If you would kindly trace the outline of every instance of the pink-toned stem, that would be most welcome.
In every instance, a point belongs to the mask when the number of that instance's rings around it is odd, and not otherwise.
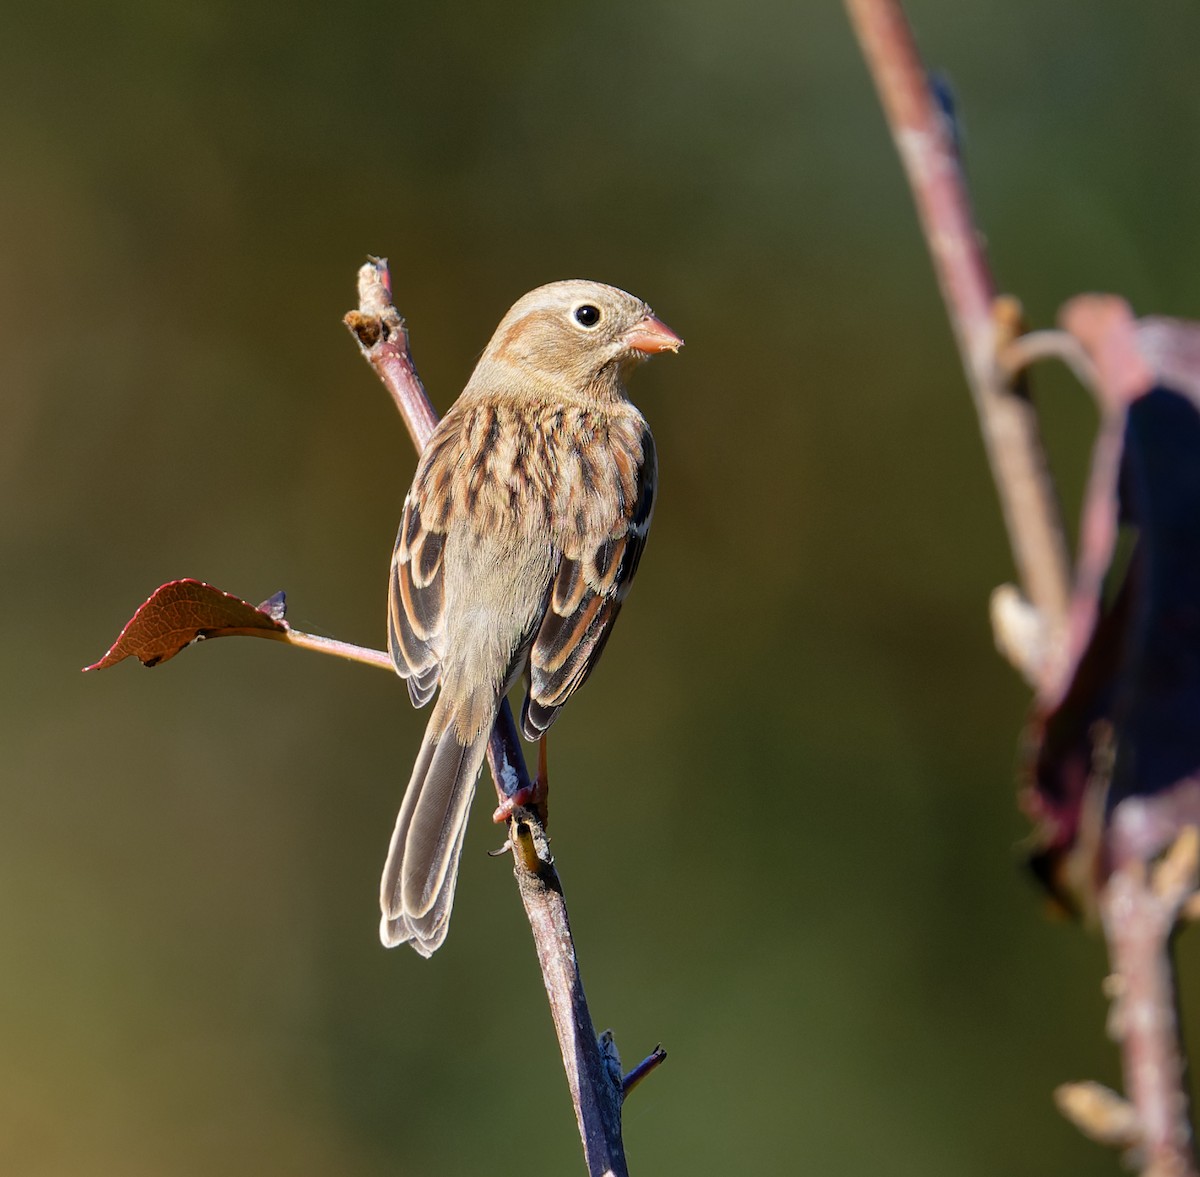
[[[531,927],[572,1098],[589,1174],[628,1177],[621,1131],[622,1088],[619,1073],[612,1075],[597,1039],[584,994],[562,889],[543,828],[534,813],[518,808],[510,822],[510,840],[519,892]],[[366,357],[393,398],[419,453],[438,422],[411,360],[404,322],[392,303],[387,261],[374,259],[360,269],[358,280],[360,306],[344,318]],[[530,789],[530,778],[508,700],[502,704],[489,745],[488,761],[501,803],[521,789]]]
[[[384,651],[371,649],[334,639],[299,631],[289,627],[286,631],[264,630],[246,630],[247,634],[275,639],[305,650],[326,654],[395,672],[390,656]]]
[[[948,118],[936,102],[903,9],[897,0],[844,0],[881,100],[889,126],[906,172],[971,389],[1023,590],[1053,634],[1059,632],[1067,611],[1070,590],[1069,561],[1059,509],[1044,454],[1035,412],[1021,385],[1006,381],[997,362],[998,325],[995,286],[974,220]]]
[[[358,276],[359,309],[345,315],[345,322],[359,343],[363,353],[392,397],[419,455],[439,421],[418,376],[410,353],[406,324],[392,302],[389,272],[386,259],[373,259],[360,268]]]
[[[1197,1177],[1197,1162],[1190,1120],[1185,1063],[1177,1014],[1171,942],[1185,895],[1191,890],[1170,895],[1151,885],[1143,865],[1132,861],[1111,875],[1099,899],[1111,963],[1114,1001],[1109,1030],[1121,1047],[1126,1095],[1135,1110],[1140,1137],[1134,1153],[1142,1174],[1154,1177]]]
[[[1066,620],[1070,613],[1071,577],[1062,524],[1033,409],[1015,372],[1019,365],[1062,343],[1045,337],[1018,348],[1011,345],[1020,330],[1011,305],[997,298],[946,117],[936,102],[899,0],[844,0],[873,78],[909,181],[973,396],[1024,592],[1048,626],[1059,653],[1041,662],[1039,689],[1047,697],[1061,680],[1069,651]],[[1118,992],[1112,1029],[1121,1046],[1128,1096],[1134,1111],[1143,1173],[1155,1177],[1197,1177],[1185,1082],[1186,1069],[1176,1016],[1170,938],[1187,899],[1177,896],[1167,903],[1161,890],[1148,884],[1144,866],[1132,861],[1116,870],[1099,896]],[[1075,1119],[1094,1122],[1097,1137],[1128,1138],[1128,1119],[1119,1097],[1089,1098],[1093,1108]],[[1094,370],[1071,353],[1072,366],[1096,389]],[[1074,1084],[1072,1098],[1090,1094]]]

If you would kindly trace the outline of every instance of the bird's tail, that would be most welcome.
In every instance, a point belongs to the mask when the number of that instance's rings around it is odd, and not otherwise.
[[[430,719],[395,826],[381,881],[381,939],[386,948],[407,942],[422,956],[429,957],[442,943],[448,931],[462,844],[476,781],[485,756],[492,725],[488,722],[467,744],[462,743],[443,691]]]

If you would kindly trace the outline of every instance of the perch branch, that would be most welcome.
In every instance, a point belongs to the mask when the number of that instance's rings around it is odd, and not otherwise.
[[[1008,380],[998,360],[998,349],[1020,334],[1019,309],[1009,300],[999,299],[974,219],[949,120],[936,101],[899,0],[844,0],[877,90],[896,146],[905,169],[971,389],[1023,592],[1038,612],[1049,646],[1056,645],[1066,616],[1070,591],[1069,560],[1059,508],[1041,442],[1035,410],[1022,382]]]
[[[509,822],[509,840],[517,885],[531,927],[574,1107],[589,1174],[622,1177],[628,1173],[622,1142],[621,1107],[625,1090],[617,1061],[615,1073],[609,1061],[616,1056],[607,1031],[603,1042],[597,1039],[584,994],[563,893],[543,825],[534,813],[517,807]],[[344,317],[366,358],[392,396],[419,454],[438,422],[412,363],[405,324],[392,302],[387,262],[375,258],[358,271],[359,308]],[[489,744],[488,763],[502,804],[531,783],[510,705],[503,701]]]

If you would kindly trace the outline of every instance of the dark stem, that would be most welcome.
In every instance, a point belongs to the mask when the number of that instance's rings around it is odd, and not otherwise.
[[[622,1088],[623,1094],[627,1095],[632,1089],[666,1060],[667,1053],[662,1046],[658,1044],[653,1052],[634,1067],[622,1077]]]
[[[618,1062],[615,1075],[597,1037],[583,990],[564,897],[543,827],[526,810],[519,810],[510,825],[514,851],[514,873],[533,935],[577,1120],[589,1173],[627,1177],[628,1171],[623,1146],[621,1116],[623,1093]]]
[[[511,817],[509,844],[513,852],[514,872],[533,935],[575,1111],[589,1174],[628,1177],[621,1132],[621,1105],[624,1092],[619,1067],[610,1066],[610,1052],[598,1041],[585,998],[565,902],[543,826],[534,813],[519,807]],[[344,317],[367,359],[392,396],[419,453],[438,422],[413,365],[404,322],[392,303],[387,263],[382,259],[374,259],[359,270],[359,308]],[[501,802],[532,785],[511,709],[506,699],[502,705],[488,747],[488,762]]]

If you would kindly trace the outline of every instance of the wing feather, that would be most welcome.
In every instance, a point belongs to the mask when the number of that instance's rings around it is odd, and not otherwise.
[[[615,528],[603,535],[586,537],[577,558],[562,556],[552,585],[547,608],[530,648],[530,686],[521,718],[526,739],[538,739],[553,722],[560,708],[587,678],[599,658],[638,567],[652,516],[657,482],[657,462],[653,439],[647,429],[641,436],[641,461],[637,465],[627,453],[618,454],[616,463],[622,516]]]
[[[389,590],[388,627],[389,651],[397,673],[406,680],[413,703],[420,708],[430,701],[437,687],[440,675],[440,650],[445,624],[445,598],[443,573],[444,533],[426,526],[418,503],[411,492],[406,501],[393,555]]]

